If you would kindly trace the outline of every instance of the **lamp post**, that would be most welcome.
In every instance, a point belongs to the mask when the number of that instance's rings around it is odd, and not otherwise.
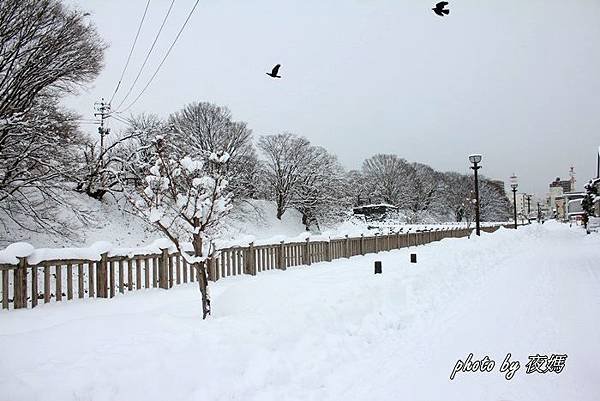
[[[517,229],[517,211],[516,198],[516,194],[518,186],[517,176],[513,173],[513,174],[510,178],[510,185],[512,189],[513,195],[513,209],[514,215],[513,213],[514,219],[514,228]]]
[[[474,170],[474,180],[475,192],[476,206],[475,210],[476,226],[476,235],[480,236],[480,207],[479,200],[478,177],[478,169],[482,168],[478,164],[482,161],[482,156],[479,154],[474,154],[469,156],[469,159],[473,166],[469,167]]]
[[[527,202],[528,218],[528,223],[531,224],[530,217],[531,210],[530,205],[531,200],[532,196],[533,195],[527,194],[529,195],[526,195]]]

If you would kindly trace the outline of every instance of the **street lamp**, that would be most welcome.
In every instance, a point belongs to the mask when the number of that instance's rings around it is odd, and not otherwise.
[[[479,200],[478,177],[478,169],[482,168],[478,164],[482,161],[482,156],[479,154],[474,154],[469,156],[469,161],[474,165],[469,168],[474,169],[474,181],[475,191],[476,207],[475,211],[476,225],[476,235],[480,236],[480,209]]]
[[[514,224],[514,228],[517,229],[517,215],[516,194],[518,186],[517,176],[513,173],[513,174],[510,178],[510,185],[512,189],[513,194]]]
[[[530,217],[531,210],[530,209],[530,204],[532,196],[531,194],[527,194],[526,197],[527,201],[528,219],[528,223],[531,224]]]

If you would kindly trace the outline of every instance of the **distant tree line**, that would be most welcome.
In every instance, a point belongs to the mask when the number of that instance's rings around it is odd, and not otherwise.
[[[410,162],[394,154],[377,154],[364,161],[360,170],[346,171],[335,156],[322,147],[313,144],[304,137],[288,133],[261,136],[254,140],[252,132],[244,122],[235,121],[227,108],[204,102],[189,104],[163,120],[154,115],[140,115],[129,118],[130,127],[113,140],[116,145],[108,153],[102,170],[94,168],[82,178],[84,182],[108,182],[113,186],[105,190],[122,191],[124,186],[143,185],[149,161],[147,151],[157,134],[169,141],[181,156],[199,153],[227,152],[229,156],[225,174],[235,202],[251,199],[266,199],[274,202],[279,220],[291,208],[299,211],[306,229],[318,229],[324,224],[347,218],[353,207],[373,203],[387,203],[398,207],[406,222],[463,221],[469,222],[473,219],[475,202],[472,176],[451,172],[439,172],[425,164]],[[480,182],[480,196],[481,218],[485,221],[503,221],[509,218],[509,202],[502,187],[483,176]],[[118,171],[126,180],[110,180]],[[109,176],[102,180],[101,174]]]

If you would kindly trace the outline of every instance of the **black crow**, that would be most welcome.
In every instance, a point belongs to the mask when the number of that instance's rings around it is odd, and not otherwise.
[[[444,8],[449,4],[447,1],[443,1],[438,3],[437,3],[435,8],[432,8],[433,11],[438,15],[444,17],[442,16],[447,15],[451,12],[448,10]]]
[[[279,64],[277,64],[272,70],[270,73],[268,71],[266,74],[274,78],[280,78],[282,77],[278,75],[279,68],[282,66]]]

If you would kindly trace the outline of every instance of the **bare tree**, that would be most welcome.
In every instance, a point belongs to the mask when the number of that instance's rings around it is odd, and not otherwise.
[[[373,197],[382,201],[405,209],[408,198],[410,189],[410,180],[413,173],[412,167],[404,159],[392,154],[377,154],[363,162],[362,172],[368,182],[368,186]]]
[[[294,192],[303,177],[303,173],[306,166],[309,162],[312,155],[310,142],[305,138],[296,136],[290,133],[264,136],[260,138],[258,145],[266,159],[264,167],[264,177],[268,187],[270,198],[275,200],[277,209],[277,218],[281,219],[286,210],[291,206],[294,199]]]
[[[437,197],[441,184],[441,175],[429,166],[421,163],[412,163],[408,169],[408,180],[407,185],[409,189],[406,195],[406,202],[402,205],[409,213],[409,221],[414,223],[419,221],[421,216],[424,212],[435,213],[440,205]]]
[[[305,157],[305,163],[300,170],[300,177],[293,189],[290,204],[302,214],[302,222],[308,231],[313,224],[320,230],[320,222],[336,219],[349,209],[352,201],[350,192],[346,186],[345,171],[335,156],[327,152],[323,147],[312,146],[307,149]]]
[[[77,85],[88,82],[95,78],[101,69],[104,47],[93,26],[86,22],[82,12],[68,10],[57,0],[2,0],[0,4],[0,211],[23,228],[52,230],[63,234],[69,227],[58,220],[57,205],[69,204],[69,199],[63,193],[75,176],[76,167],[81,154],[78,150],[84,141],[76,126],[74,114],[61,109],[58,105],[58,96],[73,90]],[[52,229],[59,223],[60,228]]]
[[[441,199],[444,206],[449,212],[453,214],[457,222],[464,221],[469,223],[474,219],[476,202],[473,177],[456,173],[443,173],[443,179],[444,181]],[[509,208],[510,204],[506,194],[493,184],[489,180],[482,176],[479,181],[480,213],[480,217],[482,221],[506,221],[509,215]]]
[[[510,215],[509,211],[510,207],[510,202],[503,190],[499,190],[497,186],[492,184],[491,181],[484,177],[481,178],[479,191],[480,201],[480,217],[482,221],[507,221]]]
[[[456,222],[462,222],[466,217],[466,213],[468,213],[468,202],[471,185],[468,176],[453,172],[442,173],[442,187],[441,191],[442,195],[442,206],[448,214],[452,215]]]
[[[21,227],[30,230],[47,230],[67,235],[68,225],[62,225],[57,212],[57,206],[69,203],[69,196],[63,196],[78,167],[78,151],[85,140],[74,120],[76,116],[59,108],[54,97],[39,98],[27,112],[14,115],[9,119],[0,120],[0,212]]]
[[[88,138],[83,149],[84,162],[80,170],[78,184],[76,189],[99,201],[109,192],[121,192],[123,188],[120,183],[140,185],[151,159],[153,139],[160,134],[164,134],[166,127],[165,123],[156,116],[151,114],[141,114],[137,116],[132,116],[128,119],[129,125],[122,133],[118,134],[108,143],[101,147],[98,140]],[[118,176],[122,173],[126,173],[127,179],[124,181]]]
[[[178,143],[183,154],[194,154],[194,152],[210,152],[221,151],[226,152],[231,156],[227,166],[227,174],[232,184],[230,190],[235,193],[237,197],[251,197],[256,191],[257,176],[259,167],[256,153],[252,143],[252,131],[248,128],[246,123],[233,121],[231,113],[227,108],[204,102],[188,104],[181,110],[172,114],[168,120],[172,141]]]
[[[229,157],[227,153],[206,152],[202,155],[194,158],[187,156],[180,158],[180,150],[177,144],[170,143],[166,137],[160,135],[155,137],[151,165],[145,178],[145,185],[136,187],[130,192],[125,192],[127,198],[139,215],[159,229],[175,246],[188,263],[195,268],[198,276],[203,308],[203,319],[211,313],[210,297],[208,291],[208,280],[205,262],[207,258],[215,256],[215,249],[211,245],[211,238],[222,219],[230,211],[231,195],[226,192],[227,182],[225,175],[226,167]],[[187,254],[184,244],[190,240],[192,244],[194,256]]]
[[[28,110],[40,93],[52,91],[54,95],[72,91],[77,85],[92,81],[101,70],[103,57],[104,45],[98,36],[94,27],[85,20],[85,15],[80,11],[67,9],[58,0],[1,0],[0,5],[0,117],[5,119]]]
[[[363,205],[367,203],[371,203],[371,195],[369,190],[368,181],[365,175],[361,171],[357,170],[351,170],[346,173],[346,177],[345,177],[347,189],[352,199],[352,206],[359,206]]]

